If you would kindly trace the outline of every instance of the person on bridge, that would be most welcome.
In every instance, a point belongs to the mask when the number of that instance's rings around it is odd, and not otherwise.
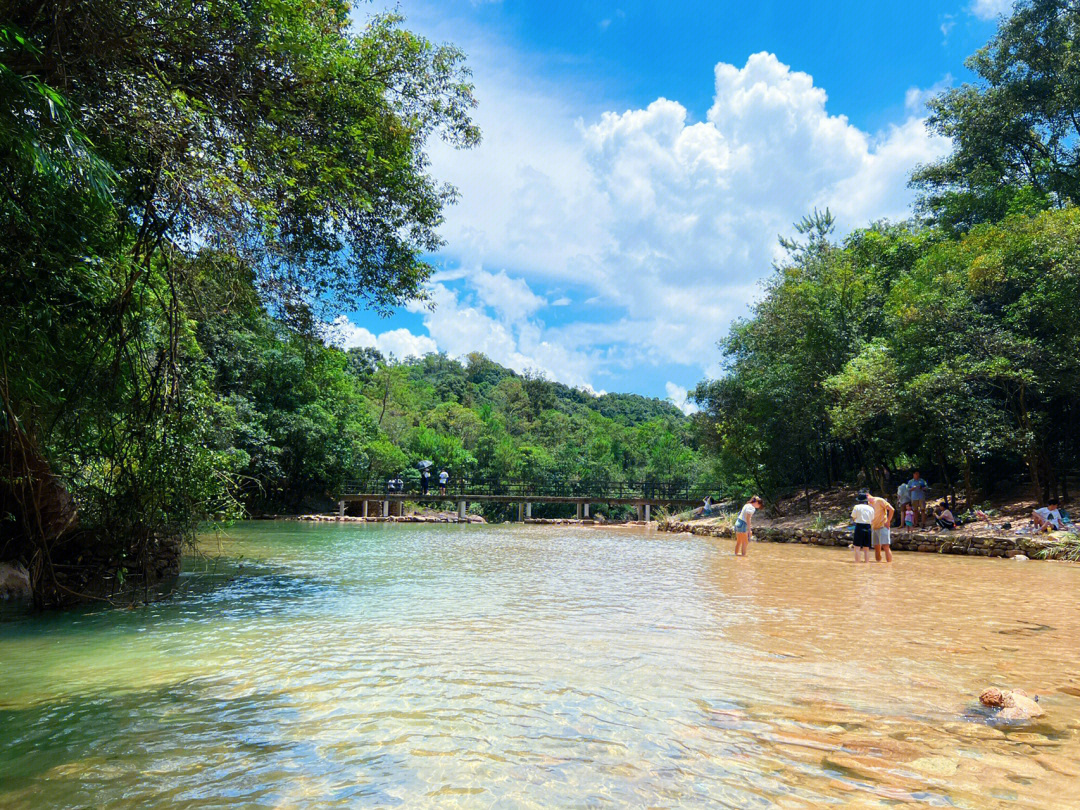
[[[449,477],[448,472],[444,469],[439,472],[439,483],[440,495],[445,496]]]
[[[757,510],[763,506],[763,499],[755,494],[744,506],[735,522],[734,527],[736,537],[735,554],[746,557],[749,540],[752,534],[752,517]]]
[[[420,478],[422,495],[424,496],[428,495],[430,480],[431,476],[429,470],[426,468],[421,471]]]

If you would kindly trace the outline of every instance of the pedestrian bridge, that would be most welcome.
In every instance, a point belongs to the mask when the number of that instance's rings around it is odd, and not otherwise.
[[[624,505],[636,507],[639,519],[649,520],[652,507],[661,506],[674,511],[700,505],[707,494],[717,501],[720,490],[719,484],[693,484],[683,481],[647,481],[639,482],[575,480],[569,479],[500,481],[481,479],[452,479],[443,495],[441,493],[434,475],[428,493],[424,494],[418,481],[412,479],[405,481],[401,490],[391,489],[387,480],[347,481],[338,500],[339,514],[343,515],[350,504],[358,504],[361,516],[401,514],[402,504],[407,501],[432,505],[449,501],[456,503],[459,516],[464,517],[470,502],[517,503],[519,521],[531,518],[533,504],[574,504],[579,518],[588,518],[591,504]]]

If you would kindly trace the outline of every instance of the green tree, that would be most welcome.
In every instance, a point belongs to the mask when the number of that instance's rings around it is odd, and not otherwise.
[[[1031,212],[1055,205],[1080,202],[1080,65],[1076,59],[1077,33],[1080,28],[1080,9],[1071,0],[1021,0],[988,45],[967,59],[967,66],[980,81],[951,89],[930,102],[929,127],[952,140],[955,147],[949,156],[916,172],[912,182],[924,191],[923,206],[946,226],[960,233],[981,222],[996,222],[1011,213]]]

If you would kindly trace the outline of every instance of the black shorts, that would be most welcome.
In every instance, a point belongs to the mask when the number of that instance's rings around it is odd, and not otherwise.
[[[872,548],[872,533],[870,524],[855,524],[854,539],[854,545],[858,548]]]

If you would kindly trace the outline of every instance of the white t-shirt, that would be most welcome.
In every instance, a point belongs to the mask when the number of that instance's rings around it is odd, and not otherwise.
[[[738,515],[739,519],[749,524],[750,519],[757,510],[757,509],[752,503],[746,503]]]
[[[448,480],[448,473],[445,471],[441,471],[439,474],[439,480],[440,484],[445,485]]]
[[[851,514],[853,522],[857,524],[872,524],[874,520],[874,508],[868,504],[859,503],[854,506]]]
[[[1047,507],[1043,507],[1035,510],[1035,513],[1050,523],[1056,528],[1060,528],[1061,522],[1061,515],[1059,510],[1051,510]]]

